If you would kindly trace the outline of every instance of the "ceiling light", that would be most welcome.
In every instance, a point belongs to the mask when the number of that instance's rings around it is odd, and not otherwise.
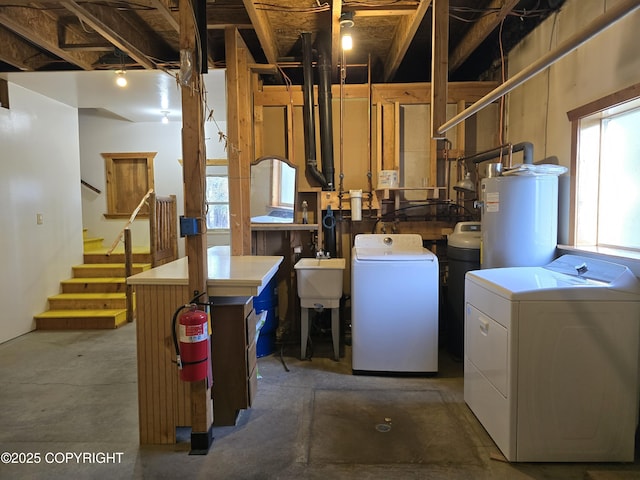
[[[116,80],[116,84],[120,87],[126,87],[127,85],[127,80],[125,76],[125,70],[117,70],[116,73],[117,77]]]

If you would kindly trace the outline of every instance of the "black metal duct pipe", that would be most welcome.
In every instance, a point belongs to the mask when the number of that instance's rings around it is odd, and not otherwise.
[[[301,33],[303,53],[303,123],[305,139],[306,172],[321,185],[323,189],[327,189],[328,183],[322,172],[317,169],[315,134],[315,126],[314,103],[313,87],[312,54],[311,33],[307,32]]]
[[[522,142],[515,145],[507,144],[463,158],[463,161],[475,164],[498,157],[508,155],[510,151],[515,152],[523,151],[523,164],[533,164],[533,144],[529,142]]]
[[[331,72],[331,56],[327,50],[327,44],[331,37],[318,40],[318,53],[319,57],[318,62],[318,99],[321,149],[322,172],[327,182],[327,190],[335,191],[334,174],[333,130],[332,111]]]

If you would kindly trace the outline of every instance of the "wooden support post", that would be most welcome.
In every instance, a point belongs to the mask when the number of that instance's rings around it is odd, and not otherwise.
[[[133,271],[133,258],[132,245],[131,230],[127,227],[124,231],[125,266],[125,279],[131,276]],[[128,283],[127,282],[125,295],[126,299],[126,316],[127,322],[134,322],[133,291],[133,286]]]
[[[225,54],[227,70],[227,128],[229,168],[229,197],[231,241],[231,255],[251,255],[250,205],[250,164],[254,160],[255,150],[253,143],[253,128],[252,89],[250,65],[254,62],[236,27],[226,27],[225,32]]]
[[[179,0],[180,20],[180,51],[189,51],[192,56],[193,71],[188,81],[181,81],[183,127],[182,132],[183,173],[185,197],[185,217],[197,219],[198,234],[186,236],[186,254],[188,258],[188,267],[189,289],[191,293],[205,292],[208,274],[205,210],[205,190],[206,158],[204,138],[203,87],[201,78],[197,37],[198,31],[194,21],[194,0]],[[206,379],[190,383],[191,403],[191,454],[207,454],[212,441],[213,409],[212,405],[211,386]]]
[[[432,9],[432,57],[431,80],[431,128],[432,132],[431,136],[436,139],[445,138],[445,135],[438,133],[438,129],[446,120],[446,111],[448,96],[448,48],[449,26],[449,0],[433,0]]]

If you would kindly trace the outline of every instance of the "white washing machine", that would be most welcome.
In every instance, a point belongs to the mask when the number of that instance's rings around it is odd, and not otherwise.
[[[573,255],[565,255],[543,267],[509,267],[466,272],[465,281],[465,336],[464,399],[506,458],[512,462],[634,461],[634,440],[638,417],[638,396],[640,317],[640,282],[626,266]]]
[[[435,373],[438,368],[438,307],[439,291],[438,258],[429,250],[424,248],[421,236],[417,234],[360,234],[355,237],[352,253],[352,283],[351,287],[352,323],[352,368],[354,373],[420,374]]]

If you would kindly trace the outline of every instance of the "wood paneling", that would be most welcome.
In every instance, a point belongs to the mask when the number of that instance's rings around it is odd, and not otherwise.
[[[129,217],[136,208],[141,200],[149,190],[154,188],[154,174],[153,161],[157,152],[135,152],[131,153],[101,153],[105,161],[107,200],[107,211],[105,216]],[[149,208],[146,204],[141,207],[139,214],[143,216],[149,214]]]
[[[171,444],[176,442],[176,426],[191,426],[189,384],[180,381],[171,334],[172,315],[178,307],[188,302],[190,295],[188,285],[164,286],[160,285],[136,286],[137,315],[136,328],[137,342],[139,430],[141,444]]]

